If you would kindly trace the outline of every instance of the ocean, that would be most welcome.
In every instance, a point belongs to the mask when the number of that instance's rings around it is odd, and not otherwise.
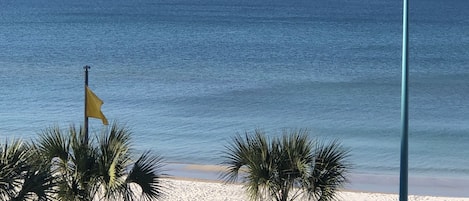
[[[261,129],[273,136],[281,134],[284,129],[309,129],[311,137],[323,140],[339,139],[350,151],[355,174],[399,175],[401,125],[400,116],[402,20],[402,2],[385,0],[331,0],[327,1],[279,0],[135,0],[60,1],[56,0],[0,0],[0,137],[2,141],[17,138],[33,141],[41,130],[56,125],[66,128],[71,124],[79,125],[83,123],[84,65],[90,65],[89,86],[104,102],[102,109],[108,120],[124,124],[132,130],[134,146],[137,152],[151,150],[165,157],[167,162],[194,164],[221,164],[224,148],[235,134]],[[409,49],[409,175],[422,177],[469,178],[469,20],[467,13],[469,2],[462,0],[415,0],[410,2]],[[99,132],[103,127],[99,119],[89,119],[92,132]]]

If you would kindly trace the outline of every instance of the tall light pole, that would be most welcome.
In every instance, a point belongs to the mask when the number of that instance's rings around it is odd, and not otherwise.
[[[408,201],[408,41],[409,43],[408,34],[408,0],[403,0],[403,29],[402,52],[402,66],[401,103],[401,123],[402,127],[401,146],[400,169],[400,180],[399,201]]]

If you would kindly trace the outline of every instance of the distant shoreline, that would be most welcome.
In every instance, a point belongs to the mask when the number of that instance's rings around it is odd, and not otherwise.
[[[432,177],[416,176],[409,175],[409,195],[430,196],[469,198],[469,193],[466,188],[469,186],[469,178],[440,177],[436,176]],[[350,182],[344,186],[344,191],[357,192],[364,192],[390,194],[398,194],[399,190],[399,179],[398,175],[388,175],[357,173],[350,173],[348,178]],[[166,174],[168,174],[170,179],[186,180],[198,182],[225,183],[219,178],[224,168],[222,165],[194,164],[173,163],[168,163],[164,168]]]

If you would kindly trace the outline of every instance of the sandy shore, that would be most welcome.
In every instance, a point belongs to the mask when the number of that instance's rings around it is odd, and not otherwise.
[[[167,201],[247,201],[248,198],[241,184],[225,184],[220,182],[212,181],[191,180],[179,179],[165,179],[164,183],[166,195],[164,196],[162,200]],[[339,194],[340,200],[345,201],[398,201],[398,194],[367,193],[365,192],[352,192],[344,191]],[[409,201],[469,201],[469,198],[454,198],[444,197],[422,196],[409,196]]]

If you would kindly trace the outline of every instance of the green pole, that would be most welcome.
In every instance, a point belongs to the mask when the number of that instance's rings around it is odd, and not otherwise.
[[[400,182],[399,201],[408,201],[408,59],[408,9],[408,0],[403,0],[403,30],[402,53],[402,71],[401,108],[401,122],[402,126],[401,147],[400,170]]]

